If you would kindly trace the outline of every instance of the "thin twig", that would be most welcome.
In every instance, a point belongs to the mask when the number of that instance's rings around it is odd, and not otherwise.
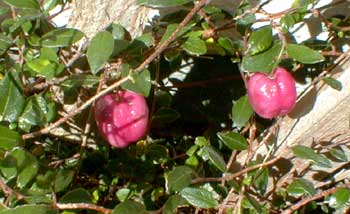
[[[200,0],[186,16],[183,20],[178,26],[177,28],[171,35],[167,40],[162,43],[161,43],[155,48],[155,52],[154,52],[142,63],[135,69],[135,72],[140,72],[166,49],[171,42],[175,40],[178,34],[189,22],[193,17],[196,13],[197,14],[200,9],[206,4],[207,0]]]
[[[194,184],[196,183],[211,182],[220,182],[225,180],[231,180],[248,172],[254,170],[271,165],[278,161],[281,157],[282,156],[278,156],[264,163],[259,164],[243,169],[242,170],[231,175],[229,175],[221,177],[217,177],[197,178],[192,180],[193,185]]]
[[[291,214],[295,211],[299,209],[309,203],[313,201],[315,201],[319,199],[324,198],[324,197],[332,194],[338,190],[345,187],[348,188],[349,188],[349,183],[347,183],[347,184],[336,187],[331,188],[317,194],[311,197],[307,198],[304,199],[293,205],[289,208],[283,211],[282,214]]]
[[[68,203],[64,204],[58,203],[57,202],[56,207],[61,210],[77,209],[94,210],[104,214],[108,214],[112,213],[112,210],[110,209],[104,208],[104,207],[93,204],[85,203]]]

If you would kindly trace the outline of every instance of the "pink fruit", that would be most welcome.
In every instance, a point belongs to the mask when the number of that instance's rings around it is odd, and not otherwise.
[[[249,79],[247,84],[248,92],[248,97],[252,107],[257,114],[261,117],[269,119],[278,116],[282,116],[288,114],[293,108],[295,104],[296,100],[296,92],[295,83],[293,78],[289,72],[285,68],[278,67],[272,72],[270,77],[264,73],[254,73]]]
[[[146,132],[148,123],[148,116],[149,110],[145,98],[138,94],[128,91],[120,91],[117,93],[107,94],[96,101],[94,110],[95,112],[95,117],[97,125],[102,134],[111,145],[120,148],[125,147],[132,143],[136,142],[144,136]]]

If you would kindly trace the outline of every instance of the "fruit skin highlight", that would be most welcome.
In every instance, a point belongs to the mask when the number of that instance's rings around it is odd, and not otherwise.
[[[127,91],[120,91],[117,93],[108,94],[98,99],[95,103],[94,110],[96,123],[100,131],[106,140],[113,146],[119,148],[123,148],[141,139],[146,133],[149,117],[149,111],[147,103],[144,97],[133,92]]]
[[[249,78],[247,83],[248,97],[251,105],[256,113],[260,116],[264,118],[270,119],[278,116],[282,116],[288,114],[293,108],[296,102],[296,91],[295,82],[291,74],[285,69],[281,67],[277,67],[271,74],[270,76],[267,74],[259,72],[255,73]]]

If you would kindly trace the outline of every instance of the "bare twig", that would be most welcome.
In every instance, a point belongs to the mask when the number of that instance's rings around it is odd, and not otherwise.
[[[211,182],[219,182],[229,180],[231,180],[235,178],[253,170],[259,169],[259,168],[268,166],[273,164],[278,161],[281,157],[282,156],[278,156],[276,157],[263,163],[259,164],[249,167],[242,169],[242,170],[235,173],[234,174],[221,177],[217,177],[197,178],[192,180],[193,185],[194,184],[196,183]]]
[[[347,183],[347,184],[336,187],[331,188],[317,194],[311,197],[307,198],[304,199],[293,205],[289,208],[283,211],[282,214],[291,214],[295,211],[299,209],[309,203],[313,201],[315,201],[324,197],[332,194],[338,190],[345,187],[349,188],[349,183]]]
[[[136,72],[140,72],[167,48],[170,43],[175,40],[177,35],[189,22],[198,11],[206,4],[207,0],[200,0],[186,16],[176,29],[167,40],[162,43],[161,43],[155,48],[155,52],[154,52],[142,63],[135,69]]]
[[[77,209],[94,210],[104,214],[108,214],[112,213],[112,210],[110,209],[105,208],[101,206],[98,206],[94,204],[84,203],[68,203],[64,204],[58,203],[57,202],[56,207],[61,210],[72,209]]]

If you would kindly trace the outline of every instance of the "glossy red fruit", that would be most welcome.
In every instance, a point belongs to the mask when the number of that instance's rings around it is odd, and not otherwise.
[[[270,76],[264,73],[254,73],[249,79],[247,83],[248,93],[248,97],[252,107],[257,114],[262,117],[270,119],[278,116],[282,116],[288,114],[293,108],[295,104],[296,100],[296,93],[295,82],[291,74],[284,68],[278,67],[270,74]]]
[[[117,93],[108,94],[102,97],[95,102],[95,107],[94,109],[96,122],[99,129],[104,137],[111,145],[119,148],[123,148],[141,139],[145,135],[147,128],[149,110],[145,98],[138,94],[128,91],[120,91]]]

